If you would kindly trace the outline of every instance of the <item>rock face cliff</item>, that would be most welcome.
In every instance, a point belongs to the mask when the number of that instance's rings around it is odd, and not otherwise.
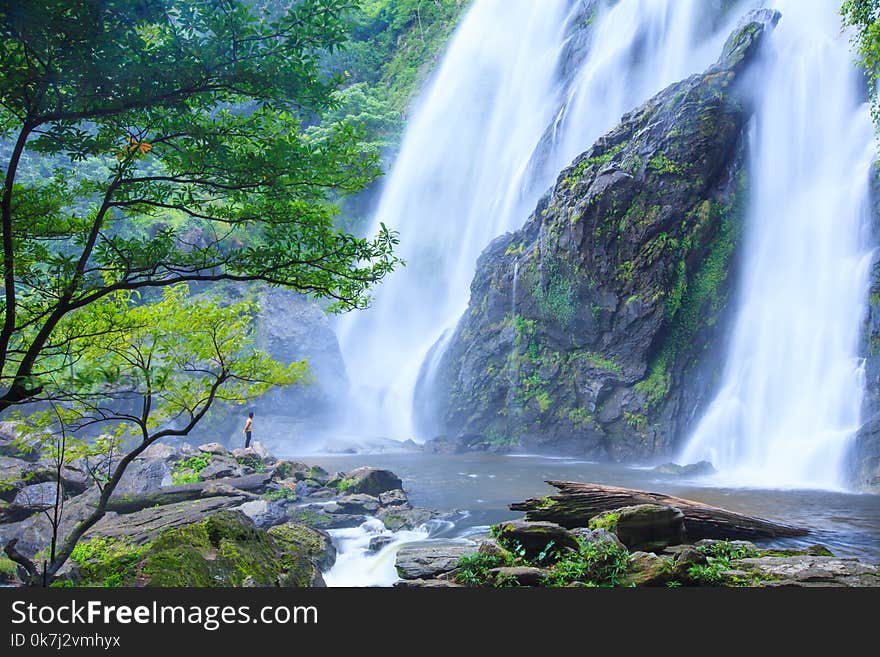
[[[743,133],[751,112],[743,80],[764,35],[779,20],[777,12],[755,12],[729,39],[718,62],[704,73],[672,85],[632,112],[565,170],[520,231],[497,238],[480,256],[468,306],[434,371],[423,371],[416,393],[416,409],[424,432],[473,436],[471,443],[546,449],[621,460],[647,458],[670,449],[695,420],[695,414],[710,399],[716,367],[712,356],[720,340],[744,199]]]
[[[857,437],[851,453],[851,476],[856,488],[880,494],[880,262],[875,262],[873,270],[868,310],[863,335],[862,354],[865,359],[865,394],[862,406],[862,427]],[[873,191],[872,226],[875,235],[880,234],[880,178],[876,178]]]

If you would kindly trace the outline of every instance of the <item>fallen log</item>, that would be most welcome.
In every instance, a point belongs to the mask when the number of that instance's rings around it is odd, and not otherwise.
[[[683,513],[686,533],[689,542],[706,538],[735,540],[744,539],[777,538],[802,536],[808,533],[806,529],[734,512],[693,501],[662,494],[597,484],[560,481],[547,481],[559,490],[558,494],[511,504],[509,509],[526,512],[526,519],[530,521],[550,521],[567,528],[586,527],[590,519],[599,513],[623,507],[644,504],[656,504],[679,508]]]
[[[248,493],[254,491],[261,491],[271,479],[272,475],[265,473],[258,473],[239,477],[163,487],[151,492],[137,495],[124,494],[111,496],[107,506],[107,510],[119,513],[132,513],[149,507],[160,506],[195,500],[205,497],[230,496],[237,496],[248,497]]]

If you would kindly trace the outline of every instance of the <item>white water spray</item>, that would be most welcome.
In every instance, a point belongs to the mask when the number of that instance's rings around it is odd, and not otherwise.
[[[352,384],[352,428],[358,432],[403,440],[414,437],[412,406],[416,379],[428,351],[444,333],[447,341],[466,305],[478,255],[493,238],[521,226],[539,198],[563,167],[619,121],[621,115],[669,84],[706,67],[717,57],[731,25],[716,25],[706,18],[718,13],[717,3],[704,0],[625,0],[584,3],[579,0],[476,0],[453,38],[438,71],[417,104],[376,213],[374,233],[379,221],[400,232],[399,253],[410,265],[390,276],[378,289],[372,309],[343,317],[338,334]],[[440,360],[445,345],[435,348],[427,369]]]
[[[869,111],[860,96],[860,82],[845,35],[841,33],[836,0],[785,0],[774,3],[783,16],[770,40],[765,67],[758,77],[761,85],[751,152],[751,199],[740,279],[738,310],[720,391],[681,455],[685,463],[708,458],[720,471],[723,482],[739,485],[826,488],[843,487],[847,449],[858,429],[864,385],[862,363],[858,357],[861,326],[866,311],[871,257],[868,235],[869,170],[876,155]]]

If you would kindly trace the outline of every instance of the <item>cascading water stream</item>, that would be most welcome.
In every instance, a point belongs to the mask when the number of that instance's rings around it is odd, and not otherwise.
[[[428,350],[427,379],[458,319],[466,307],[478,255],[493,238],[520,226],[559,171],[629,110],[665,86],[709,65],[717,56],[736,14],[721,22],[721,3],[702,0],[629,0],[589,2],[578,0],[476,0],[455,34],[436,74],[417,104],[377,210],[373,233],[381,221],[400,233],[399,254],[410,264],[389,277],[378,290],[372,309],[343,317],[337,330],[352,384],[351,423],[355,431],[402,440],[415,437],[412,418],[413,391]]]
[[[737,315],[720,390],[680,457],[686,463],[708,458],[721,472],[721,481],[738,485],[832,488],[844,486],[847,449],[859,427],[864,382],[859,353],[860,334],[867,303],[871,255],[868,236],[869,173],[875,156],[872,124],[837,12],[839,3],[832,0],[787,0],[774,3],[783,16],[771,39],[763,69],[757,77],[761,83],[751,150],[751,199],[744,246]]]

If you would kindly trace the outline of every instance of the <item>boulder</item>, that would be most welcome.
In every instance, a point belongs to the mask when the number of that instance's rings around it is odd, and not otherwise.
[[[288,523],[272,526],[268,532],[277,544],[290,551],[298,551],[308,556],[320,571],[329,570],[335,562],[337,553],[335,547],[329,534],[322,530],[310,527],[300,523]]]
[[[323,507],[315,505],[288,507],[287,512],[287,520],[304,524],[310,527],[321,529],[334,529],[358,527],[364,520],[363,515],[358,514],[328,513]]]
[[[569,531],[574,535],[584,544],[600,544],[609,546],[618,549],[625,549],[625,547],[616,534],[604,529],[575,528]]]
[[[162,534],[169,530],[199,523],[209,516],[220,511],[228,510],[242,503],[243,498],[239,497],[222,496],[205,498],[146,508],[130,513],[121,514],[109,513],[86,534],[86,538],[98,537],[120,539],[139,545],[153,542]],[[252,521],[241,513],[235,512],[252,525]]]
[[[679,581],[687,582],[692,580],[689,570],[694,566],[703,565],[707,563],[707,558],[705,554],[692,546],[687,545],[677,552],[673,558],[673,565],[672,570],[674,578]]]
[[[507,548],[502,547],[495,539],[487,539],[480,543],[478,551],[479,554],[498,558],[506,560],[513,557]]]
[[[383,507],[376,513],[376,517],[382,521],[387,529],[394,531],[398,531],[402,529],[414,529],[426,523],[436,516],[436,512],[428,509],[418,508],[390,507]]]
[[[28,485],[54,481],[56,475],[52,466],[46,462],[31,462],[16,458],[0,456],[0,500],[12,501],[21,489]]]
[[[367,550],[372,553],[378,552],[395,541],[394,537],[389,535],[381,535],[371,538]]]
[[[187,457],[179,447],[159,442],[152,444],[143,451],[139,458],[146,460],[151,460],[156,459],[166,461],[176,461]]]
[[[39,460],[40,454],[38,450],[31,446],[25,441],[19,440],[19,434],[17,428],[20,423],[12,421],[0,422],[0,457],[8,457],[33,462]]]
[[[553,550],[563,551],[567,549],[577,552],[580,548],[577,538],[568,530],[558,525],[548,522],[532,522],[518,520],[498,523],[495,535],[500,543],[512,549],[519,544],[525,552],[525,559],[535,559],[551,545]]]
[[[710,475],[716,473],[714,466],[708,461],[701,461],[696,463],[684,465],[680,465],[672,462],[659,465],[652,469],[653,471],[662,474],[685,477],[690,476],[701,476]]]
[[[236,462],[230,459],[215,459],[198,473],[199,478],[203,481],[242,476],[244,470]]]
[[[379,499],[370,495],[362,494],[352,494],[341,497],[335,501],[337,509],[333,513],[360,514],[373,514],[379,509],[380,505]]]
[[[604,512],[597,515],[590,519],[589,526],[592,530],[601,528],[615,533],[622,543],[631,550],[661,550],[667,546],[682,543],[685,537],[684,522],[684,515],[678,508],[652,504],[641,504]]]
[[[621,581],[621,586],[663,586],[673,579],[673,562],[671,558],[659,556],[655,554],[641,551],[635,551],[627,558],[627,573]]]
[[[128,465],[113,495],[140,495],[157,491],[162,488],[173,485],[172,470],[168,461],[157,459],[149,459],[137,458]]]
[[[277,502],[260,499],[248,501],[235,508],[246,516],[258,527],[263,529],[267,529],[276,525],[286,522],[287,518],[285,507]]]
[[[402,489],[402,482],[399,477],[389,470],[370,467],[361,467],[347,473],[346,477],[339,486],[340,491],[344,490],[348,493],[363,493],[374,496],[378,496],[383,493],[395,490]]]
[[[148,586],[171,587],[266,586],[303,587],[323,585],[323,580],[316,565],[299,545],[279,540],[255,526],[244,514],[234,511],[220,511],[192,522],[162,530],[147,544],[133,542],[123,535],[117,536],[110,549],[104,546],[103,555],[114,554],[115,572],[108,572],[103,561],[84,561],[77,563],[78,584],[89,586]]]
[[[461,588],[462,586],[451,580],[439,579],[403,579],[394,583],[393,587],[400,588]]]
[[[408,498],[405,492],[401,489],[396,489],[381,493],[379,496],[379,500],[382,506],[404,506],[408,505]]]
[[[539,586],[547,572],[539,568],[524,566],[512,566],[508,567],[491,568],[488,572],[494,579],[497,585],[502,586],[506,585],[529,586]]]
[[[476,553],[477,547],[470,544],[447,542],[434,541],[418,544],[404,545],[397,553],[395,566],[399,576],[403,579],[411,580],[420,579],[433,579],[439,574],[453,570],[461,557]]]
[[[880,587],[880,570],[877,566],[854,559],[835,557],[805,555],[801,556],[769,556],[736,560],[731,563],[734,570],[746,572],[757,580],[755,584],[762,586],[797,586],[801,587],[820,586],[845,587]]]
[[[201,452],[217,456],[225,456],[229,454],[229,451],[223,445],[218,442],[212,442],[199,445],[197,449]]]
[[[20,508],[30,513],[44,510],[54,506],[57,498],[57,483],[52,481],[43,483],[27,485],[16,494],[11,506]]]
[[[413,407],[418,427],[429,435],[478,436],[467,449],[481,449],[498,440],[530,449],[617,461],[647,459],[671,450],[711,401],[732,281],[731,271],[745,208],[745,139],[753,105],[746,98],[748,65],[780,15],[770,12],[752,17],[736,29],[717,62],[702,73],[670,85],[622,117],[620,122],[564,168],[520,228],[495,238],[480,255],[470,287],[470,304],[416,384]],[[697,292],[692,284],[708,266],[715,272],[709,293]]]
[[[258,441],[253,441],[250,447],[262,461],[270,460],[273,462],[276,460],[272,457],[268,449],[262,442]]]

